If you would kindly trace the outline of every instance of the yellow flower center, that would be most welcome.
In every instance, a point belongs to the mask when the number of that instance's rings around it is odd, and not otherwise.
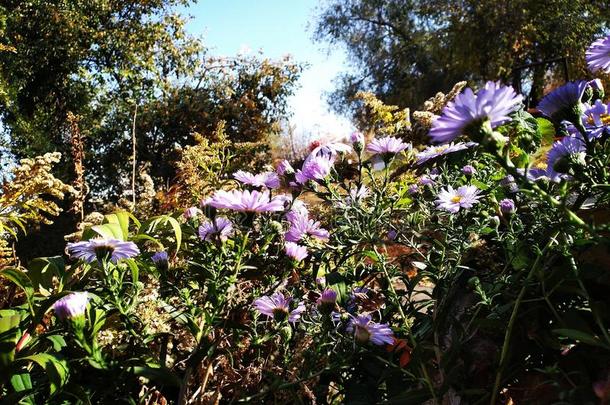
[[[538,162],[535,164],[535,168],[539,169],[543,169],[543,170],[547,168],[547,164],[544,162]]]
[[[439,146],[435,148],[435,152],[437,153],[441,153],[449,147],[446,145],[441,145],[443,146]]]
[[[454,203],[459,203],[461,201],[462,197],[460,196],[455,196],[451,198],[451,201]]]
[[[599,117],[601,121],[602,125],[609,125],[610,123],[610,114],[600,114]],[[587,118],[587,123],[590,125],[594,125],[595,123],[593,116],[594,115],[589,115]]]

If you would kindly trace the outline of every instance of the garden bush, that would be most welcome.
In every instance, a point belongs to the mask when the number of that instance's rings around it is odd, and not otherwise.
[[[207,183],[198,192],[205,194],[200,205],[144,219],[125,211],[106,214],[102,222],[84,229],[79,241],[67,243],[65,254],[32,260],[25,266],[4,267],[0,275],[12,283],[11,297],[0,312],[0,392],[6,403],[106,403],[117,401],[146,404],[243,402],[260,403],[466,403],[605,403],[610,395],[609,230],[608,224],[610,139],[610,119],[600,80],[570,82],[548,93],[534,114],[523,110],[520,94],[497,82],[435,98],[445,104],[441,111],[427,107],[431,145],[420,149],[400,138],[385,134],[368,141],[356,132],[347,143],[318,144],[297,169],[285,160],[273,171],[248,172],[241,169],[217,183],[223,187],[207,193]],[[591,70],[608,70],[610,38],[594,43],[587,53]],[[218,165],[232,168],[230,153]]]

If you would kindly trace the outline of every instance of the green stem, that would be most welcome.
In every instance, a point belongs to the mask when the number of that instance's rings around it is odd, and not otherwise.
[[[539,254],[526,278],[522,287],[516,299],[507,327],[501,352],[500,361],[493,388],[490,405],[495,405],[501,382],[503,370],[505,368],[508,356],[510,342],[520,306],[522,302],[530,282],[539,268],[542,257],[544,257],[549,248],[555,243],[559,232],[556,232],[550,239],[544,248]]]
[[[405,326],[407,331],[408,338],[410,342],[413,349],[414,350],[417,345],[417,343],[414,337],[408,320],[401,306],[400,301],[392,283],[392,281],[386,269],[385,265],[382,265],[383,272],[389,287],[390,292]],[[424,364],[420,364],[420,368],[434,401],[434,405],[439,403],[435,392],[434,386],[427,370]]]

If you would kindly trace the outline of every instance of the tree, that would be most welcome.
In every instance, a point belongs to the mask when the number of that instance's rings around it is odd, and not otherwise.
[[[131,170],[132,150],[132,126],[137,107],[135,126],[137,168],[150,167],[161,185],[172,177],[173,150],[194,143],[194,133],[211,134],[217,122],[223,119],[227,124],[227,133],[230,139],[250,140],[259,139],[274,129],[276,121],[285,114],[285,100],[291,93],[299,71],[299,67],[289,60],[273,62],[258,57],[217,60],[209,57],[201,41],[185,33],[185,20],[174,12],[175,6],[190,4],[190,0],[31,0],[26,2],[14,0],[0,5],[0,108],[0,116],[11,153],[18,158],[38,155],[51,151],[60,151],[65,157],[70,155],[70,140],[75,129],[68,117],[76,117],[79,133],[85,144],[85,170],[92,193],[109,200],[116,200]],[[76,175],[68,160],[60,169],[57,177],[70,182]]]
[[[512,82],[515,67],[565,57],[569,63],[570,77],[585,76],[584,51],[591,41],[610,26],[610,3],[599,0],[517,0],[508,2],[495,0],[462,0],[458,1],[436,0],[421,1],[409,0],[330,0],[324,7],[317,21],[316,40],[345,46],[356,73],[343,74],[341,84],[331,101],[337,111],[348,112],[354,108],[353,98],[359,90],[372,91],[386,103],[406,107],[416,107],[429,96],[439,91],[448,91],[457,81],[466,80],[476,82],[486,79],[501,79]],[[563,73],[561,64],[540,64],[528,71],[532,98],[539,98],[548,79]]]

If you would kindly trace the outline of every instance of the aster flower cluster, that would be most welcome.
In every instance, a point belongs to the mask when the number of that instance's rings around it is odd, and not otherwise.
[[[354,341],[359,344],[364,344],[371,343],[375,345],[380,345],[393,344],[394,340],[394,335],[392,329],[386,324],[382,324],[374,322],[370,314],[358,314],[356,315],[348,314],[348,321],[344,329],[346,334],[353,336]],[[304,303],[302,302],[295,306],[291,305],[293,298],[285,296],[282,292],[276,292],[271,295],[258,298],[253,302],[253,306],[258,313],[272,319],[277,322],[282,322],[286,321],[293,323],[300,321],[302,317],[306,313],[307,309]],[[329,316],[337,322],[340,318],[339,313],[336,312],[338,295],[336,291],[327,287],[317,299],[315,303],[316,311],[325,316]]]

